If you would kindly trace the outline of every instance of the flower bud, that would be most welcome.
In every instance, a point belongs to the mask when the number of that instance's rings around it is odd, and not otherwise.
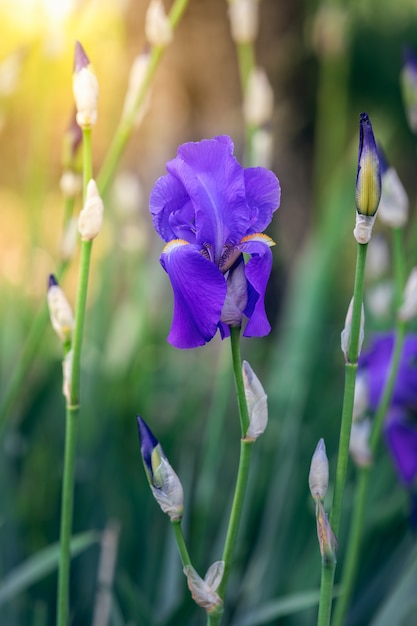
[[[413,50],[408,46],[404,48],[404,65],[400,75],[400,81],[407,120],[410,128],[414,134],[417,134],[417,58]]]
[[[72,377],[73,355],[73,351],[72,349],[67,352],[62,363],[63,373],[63,394],[66,399],[68,405],[72,404],[71,403],[71,383]]]
[[[273,135],[270,128],[255,128],[252,138],[252,150],[253,162],[256,166],[270,169],[271,167],[273,155]]]
[[[353,310],[353,306],[354,298],[352,297],[349,305],[348,310],[345,321],[345,326],[341,334],[341,347],[344,354],[347,362],[349,361],[349,347],[351,335],[352,320]],[[364,326],[365,320],[364,307],[362,303],[360,329],[358,351],[358,355],[360,354],[364,338]]]
[[[217,561],[210,566],[203,580],[191,565],[186,565],[183,570],[187,578],[187,583],[193,599],[197,605],[203,607],[209,615],[222,608],[223,604],[222,600],[216,591],[222,579],[224,571],[224,561]]]
[[[97,120],[97,105],[99,88],[97,78],[86,54],[80,43],[76,41],[74,60],[73,91],[77,113],[76,118],[77,124],[82,128],[89,128],[95,124]]]
[[[82,190],[82,176],[72,170],[65,170],[62,175],[59,182],[61,191],[65,198],[75,198]]]
[[[389,248],[385,237],[381,236],[375,236],[370,242],[368,249],[366,264],[366,277],[370,280],[375,281],[380,279],[390,271],[390,257]],[[379,208],[378,215],[381,213]]]
[[[261,67],[256,67],[251,72],[249,76],[244,98],[243,111],[246,124],[256,126],[261,126],[271,121],[273,112],[274,102],[274,97],[272,88],[265,71]]]
[[[87,185],[86,198],[83,209],[81,211],[79,216],[78,225],[79,232],[83,240],[92,240],[98,235],[102,227],[104,206],[95,181],[92,178]]]
[[[369,447],[369,439],[371,431],[371,422],[369,418],[352,422],[349,449],[350,453],[356,465],[360,467],[368,467],[372,462],[372,454]]]
[[[242,372],[245,391],[245,394],[249,417],[249,426],[246,435],[246,439],[256,439],[265,431],[268,420],[267,396],[262,385],[256,375],[247,361],[243,361],[242,366]]]
[[[50,317],[53,328],[63,343],[71,341],[73,328],[74,328],[74,320],[71,307],[63,291],[59,285],[55,277],[51,273],[48,283],[47,299]]]
[[[70,170],[72,171],[80,169],[79,158],[81,152],[80,148],[82,144],[82,130],[76,120],[76,110],[74,109],[69,125],[63,139],[62,154],[62,166],[64,170]]]
[[[230,20],[232,37],[235,43],[241,44],[254,42],[258,33],[258,12],[258,0],[229,0],[229,16]]]
[[[132,114],[133,114],[137,105],[137,102],[143,88],[147,74],[149,66],[150,55],[149,52],[144,52],[136,57],[130,71],[128,87],[123,107],[122,119],[126,119]],[[145,98],[139,106],[135,114],[134,123],[136,127],[139,126],[150,106],[150,94],[148,91]]]
[[[60,249],[61,258],[64,262],[70,260],[73,256],[77,245],[78,239],[78,230],[77,221],[75,218],[71,218],[66,225],[63,234],[61,242]]]
[[[324,440],[320,439],[317,445],[311,461],[309,476],[309,486],[311,494],[314,500],[323,500],[327,492],[329,480],[329,467]]]
[[[395,169],[389,166],[381,149],[379,146],[379,155],[381,167],[382,179],[382,190],[378,213],[379,219],[384,223],[391,227],[403,227],[407,223],[409,204],[408,196],[401,182]]]
[[[369,398],[368,387],[365,376],[359,374],[356,379],[355,385],[354,398],[353,415],[352,417],[354,421],[360,419],[365,413],[368,407],[369,402]]]
[[[357,171],[355,200],[358,214],[369,218],[375,215],[377,210],[381,194],[381,173],[378,153],[373,132],[371,123],[367,114],[363,112],[360,116],[360,132],[358,158],[358,167]]]
[[[173,36],[172,26],[164,8],[162,0],[151,0],[146,14],[145,23],[145,31],[147,40],[151,45],[164,47],[171,43]]]
[[[372,315],[377,318],[386,318],[391,315],[394,292],[392,281],[384,281],[369,289],[366,294],[366,298],[367,306]]]
[[[336,559],[336,554],[338,546],[337,540],[330,525],[329,521],[321,500],[316,500],[316,507],[317,536],[318,536],[320,551],[323,561],[328,562],[334,562]]]
[[[172,521],[176,521],[182,519],[183,509],[183,489],[180,480],[169,463],[163,451],[161,446],[143,419],[139,416],[137,416],[138,429],[143,463],[150,487],[155,498],[164,513],[167,513]]]
[[[409,321],[417,316],[417,267],[414,267],[412,270],[405,286],[403,303],[398,312],[398,316],[400,320],[405,321]]]

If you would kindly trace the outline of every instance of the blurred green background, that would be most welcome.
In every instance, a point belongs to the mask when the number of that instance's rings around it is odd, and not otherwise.
[[[243,340],[242,352],[262,381],[269,398],[270,424],[257,446],[234,572],[230,581],[225,623],[235,626],[262,624],[314,625],[321,570],[313,503],[308,490],[309,461],[319,438],[324,437],[334,474],[343,387],[343,358],[339,336],[352,291],[356,246],[352,237],[359,112],[368,111],[375,131],[408,191],[412,208],[406,243],[408,268],[416,264],[416,141],[407,127],[399,84],[404,42],[417,47],[417,5],[411,0],[328,3],[261,0],[257,63],[265,68],[275,93],[272,167],[282,183],[282,203],[268,232],[277,243],[266,305],[273,330],[268,338]],[[162,243],[154,233],[146,204],[151,188],[180,143],[226,133],[233,138],[240,161],[244,154],[244,131],[236,54],[229,30],[226,1],[192,0],[154,79],[150,109],[142,125],[132,135],[105,203],[105,228],[94,246],[82,369],[82,405],[76,473],[74,533],[119,526],[111,624],[156,626],[205,624],[205,617],[190,599],[168,523],[151,496],[140,459],[135,414],[145,417],[183,481],[186,497],[184,529],[194,564],[201,574],[220,557],[237,467],[239,427],[230,368],[229,344],[216,337],[206,348],[179,352],[166,342],[172,308],[171,287],[158,261]],[[121,113],[130,65],[144,45],[145,0],[62,1],[36,0],[0,0],[0,401],[4,397],[34,319],[44,302],[48,274],[56,270],[64,206],[59,188],[63,137],[72,114],[72,58],[75,39],[81,41],[95,68],[100,83],[99,118],[93,134],[94,170],[99,171]],[[0,444],[0,619],[2,626],[55,624],[56,571],[2,600],[10,575],[17,566],[58,540],[64,432],[64,403],[62,394],[61,345],[48,325],[40,347],[3,426]],[[411,580],[416,576],[414,538],[409,524],[407,496],[398,483],[385,450],[381,449],[368,509],[361,567],[348,625],[416,624],[417,612]],[[71,625],[92,624],[100,547],[97,542],[72,561]],[[342,563],[355,475],[350,466],[341,528],[339,559]],[[61,285],[73,303],[77,273],[77,255]],[[366,332],[392,326],[390,315],[378,319],[368,312]]]

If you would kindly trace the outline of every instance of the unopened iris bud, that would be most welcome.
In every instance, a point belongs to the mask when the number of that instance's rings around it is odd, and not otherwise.
[[[97,78],[86,54],[81,44],[76,41],[74,60],[73,91],[77,113],[76,118],[77,124],[82,128],[89,128],[95,124],[97,120],[97,105],[99,88]]]
[[[404,48],[404,65],[400,75],[400,83],[402,88],[402,92],[407,120],[410,128],[414,134],[417,134],[417,58],[413,50],[408,46]]]
[[[242,372],[247,406],[249,417],[249,426],[246,435],[246,439],[256,439],[265,431],[268,420],[267,396],[260,381],[247,361],[243,361],[242,366]]]
[[[186,565],[183,570],[187,578],[187,583],[193,599],[197,605],[205,609],[208,614],[212,614],[222,609],[224,603],[216,591],[222,579],[224,571],[224,561],[217,561],[210,566],[203,580],[191,565]]]
[[[373,132],[371,123],[367,114],[363,112],[360,116],[360,131],[357,173],[355,199],[357,211],[357,216],[354,234],[357,241],[362,244],[368,243],[371,237],[375,215],[379,204],[381,193],[381,172],[378,153]]]
[[[329,478],[329,465],[324,440],[320,439],[317,445],[311,461],[309,476],[309,486],[312,497],[316,502],[324,500],[328,488]]]
[[[229,15],[231,27],[231,32],[234,42],[239,44],[252,43],[254,42],[257,36],[259,19],[258,0],[229,0]]]
[[[412,270],[405,286],[403,303],[399,310],[398,315],[399,319],[403,321],[409,321],[417,316],[417,267],[414,267]]]
[[[148,51],[137,56],[134,61],[130,71],[128,87],[126,94],[123,108],[122,119],[125,119],[134,113],[137,101],[143,87],[149,66],[150,54]],[[141,123],[149,107],[150,101],[149,92],[145,98],[145,99],[135,114],[134,122],[136,127]]]
[[[349,361],[349,347],[351,335],[353,308],[354,299],[352,298],[349,305],[348,310],[345,321],[345,326],[341,334],[341,347],[344,354],[347,362]],[[361,314],[360,329],[358,351],[358,355],[360,354],[364,338],[364,326],[365,320],[364,307],[362,303]]]
[[[63,373],[63,394],[66,399],[68,405],[72,404],[71,403],[71,385],[72,375],[73,355],[73,351],[71,348],[66,355],[62,363]]]
[[[255,67],[251,72],[248,79],[243,106],[243,111],[246,124],[256,126],[261,126],[271,121],[273,112],[274,102],[273,90],[267,76],[266,71],[259,67]]]
[[[86,198],[83,209],[81,210],[78,221],[78,228],[82,239],[87,241],[95,238],[99,233],[102,227],[104,206],[95,181],[92,178],[87,185]]]
[[[402,227],[407,223],[409,204],[408,196],[401,182],[395,169],[389,165],[381,148],[382,147],[378,147],[381,168],[382,184],[382,190],[378,214],[380,220],[391,227]]]
[[[372,454],[369,445],[369,440],[372,426],[369,417],[362,420],[352,422],[349,449],[350,453],[356,465],[360,467],[368,467],[372,462]]]
[[[173,35],[172,27],[169,19],[166,13],[162,0],[151,0],[145,18],[145,31],[147,40],[151,45],[165,47],[172,41]]]
[[[54,275],[49,276],[48,284],[47,299],[50,317],[53,328],[63,343],[71,341],[74,324],[74,319],[72,309],[63,291],[59,285]]]
[[[153,494],[156,500],[163,512],[169,515],[171,521],[176,521],[181,520],[183,512],[183,489],[180,480],[169,463],[165,455],[161,446],[143,419],[139,415],[137,419],[142,458],[147,478]]]
[[[334,562],[336,559],[336,554],[338,546],[337,540],[330,525],[328,518],[321,500],[316,500],[316,513],[317,533],[320,549],[320,551],[323,561],[328,562]]]

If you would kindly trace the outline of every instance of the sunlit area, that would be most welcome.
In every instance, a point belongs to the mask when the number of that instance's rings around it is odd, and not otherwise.
[[[417,5],[414,0],[293,3],[283,0],[0,0],[0,626],[410,626],[417,623],[415,594],[417,506],[417,187]]]

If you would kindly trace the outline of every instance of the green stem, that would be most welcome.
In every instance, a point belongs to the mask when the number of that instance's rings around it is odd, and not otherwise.
[[[251,73],[255,67],[255,52],[253,43],[249,42],[245,43],[238,43],[236,46],[238,62],[241,90],[243,97],[245,97],[249,78]],[[256,165],[253,161],[253,140],[256,129],[256,127],[250,124],[245,124],[245,138],[246,154],[245,159],[247,167]]]
[[[79,416],[81,356],[90,264],[92,245],[92,241],[83,241],[81,243],[81,252],[75,314],[75,323],[72,342],[72,366],[69,396],[66,409],[66,433],[62,495],[60,550],[60,558],[58,579],[57,626],[67,626],[69,614],[70,544],[72,529],[74,486],[74,475],[76,452],[77,426]],[[87,183],[92,177],[92,158],[91,129],[83,129],[83,175],[84,197],[85,201]]]
[[[359,468],[359,476],[348,542],[348,547],[341,582],[341,588],[343,592],[337,603],[333,622],[333,626],[342,626],[351,599],[359,561],[365,514],[365,508],[368,497],[370,483],[371,467],[367,466]],[[394,346],[386,382],[374,419],[369,442],[369,446],[372,458],[375,458],[381,436],[384,420],[390,404],[396,379],[406,332],[406,323],[398,320],[396,324],[396,333]],[[397,310],[401,306],[405,279],[405,261],[402,240],[402,228],[393,228],[393,254],[394,276],[396,289],[395,300]]]
[[[367,244],[358,244],[354,289],[354,296],[350,336],[347,359],[345,370],[345,384],[342,413],[336,474],[333,502],[330,517],[330,525],[336,537],[339,531],[342,503],[348,460],[350,435],[352,419],[356,376],[359,351],[360,332]],[[330,560],[322,558],[322,572],[318,621],[318,626],[328,626],[330,622],[336,559]]]
[[[236,392],[241,426],[241,435],[244,439],[249,426],[249,416],[246,401],[242,370],[242,366],[240,350],[240,334],[241,330],[240,327],[230,326],[231,347],[232,353],[232,359]]]
[[[176,541],[182,564],[185,568],[186,565],[191,565],[191,561],[186,545],[184,537],[182,531],[181,520],[171,521]]]
[[[137,114],[144,101],[149,88],[166,48],[161,46],[153,46],[151,49],[149,62],[146,74],[138,94],[134,105],[130,114],[121,119],[118,126],[104,162],[97,178],[97,184],[100,191],[101,195],[105,196],[119,161],[122,153],[134,127]],[[172,28],[175,29],[179,22],[185,10],[189,0],[175,0],[169,15],[169,20]]]

